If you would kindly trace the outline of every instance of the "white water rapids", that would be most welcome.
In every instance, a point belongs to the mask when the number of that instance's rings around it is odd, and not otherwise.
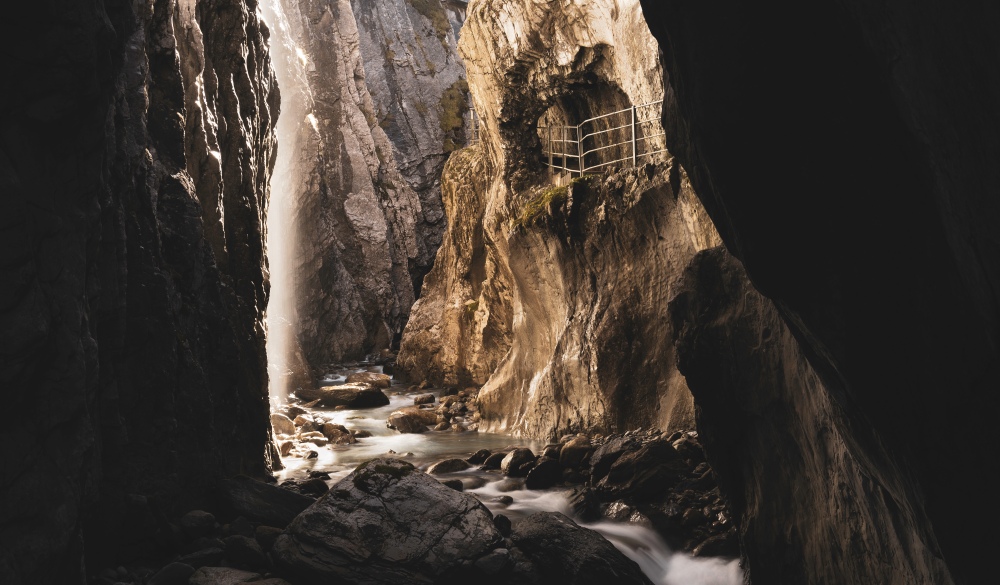
[[[490,433],[435,431],[418,434],[401,434],[385,427],[385,420],[392,411],[414,404],[412,395],[405,395],[406,386],[395,384],[388,392],[391,404],[377,408],[338,411],[319,409],[312,411],[326,419],[354,430],[367,430],[374,435],[353,445],[334,445],[314,448],[319,457],[312,459],[289,457],[282,459],[287,468],[278,475],[279,480],[305,477],[310,470],[329,472],[331,486],[349,474],[360,462],[386,455],[403,458],[425,471],[432,463],[451,458],[465,458],[480,449],[496,449],[513,445],[527,447],[536,453],[541,452],[545,442]],[[602,534],[627,556],[636,562],[653,583],[660,585],[740,585],[744,580],[737,560],[693,557],[684,553],[672,551],[656,532],[641,525],[607,521],[587,524],[574,517],[578,523]],[[495,514],[503,514],[512,519],[540,511],[559,512],[574,518],[568,499],[569,492],[564,489],[539,490],[509,489],[500,473],[474,469],[438,476],[440,480],[463,479],[467,486],[465,491],[475,495]],[[326,378],[325,384],[343,383],[346,370]],[[514,501],[509,505],[494,502],[495,498],[502,495],[510,496]],[[440,397],[440,390],[430,390],[435,396]]]

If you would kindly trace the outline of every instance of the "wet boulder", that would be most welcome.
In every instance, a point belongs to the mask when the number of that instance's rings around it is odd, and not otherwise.
[[[686,462],[666,440],[657,440],[649,442],[636,451],[620,456],[611,467],[607,475],[596,485],[602,496],[609,499],[630,496],[634,498],[643,498],[665,493],[683,479],[688,470]]]
[[[391,413],[387,419],[387,427],[394,429],[402,433],[422,433],[426,431],[428,426],[433,426],[437,424],[437,415],[432,409],[423,409],[414,406],[400,409]]]
[[[341,445],[348,444],[353,444],[357,442],[354,436],[347,428],[342,425],[331,423],[325,423],[321,425],[320,430],[325,437],[332,443]]]
[[[562,469],[559,462],[553,459],[543,457],[539,459],[532,469],[528,472],[525,482],[525,487],[532,490],[545,489],[552,487],[558,483],[562,478]]]
[[[378,388],[387,389],[391,387],[391,377],[385,374],[370,372],[360,372],[349,375],[346,379],[346,384],[368,384]]]
[[[270,420],[273,430],[276,434],[289,435],[294,435],[296,431],[293,421],[286,415],[279,413],[272,413],[270,416]]]
[[[501,472],[505,475],[517,477],[522,477],[527,475],[535,461],[535,456],[530,449],[522,448],[517,448],[508,453],[501,462],[500,467]]]
[[[375,585],[405,583],[426,583],[447,580],[450,575],[489,553],[502,539],[488,510],[474,497],[448,488],[403,460],[383,458],[366,462],[332,488],[330,492],[296,518],[274,545],[272,555],[280,567],[296,578],[306,582],[345,582]]]
[[[463,471],[472,467],[469,463],[461,459],[448,459],[436,463],[430,466],[427,470],[427,474],[435,475]]]
[[[298,398],[315,403],[320,406],[330,408],[341,406],[349,408],[368,408],[388,405],[390,401],[381,389],[370,384],[345,384],[341,385],[316,388],[299,388],[295,393]]]
[[[640,447],[637,440],[631,437],[618,436],[610,438],[603,444],[596,448],[590,456],[589,460],[591,468],[591,483],[596,484],[608,474],[612,466],[622,455],[638,450]]]
[[[581,527],[562,514],[550,512],[540,512],[515,521],[512,526],[510,538],[514,548],[522,555],[532,562],[541,582],[569,585],[606,585],[610,583],[625,585],[652,585],[636,563],[628,558],[597,532]]]
[[[215,518],[212,514],[201,510],[194,510],[187,513],[179,519],[179,524],[185,535],[190,539],[209,536],[215,532],[218,526]]]
[[[579,468],[594,449],[589,439],[584,436],[579,436],[570,440],[563,445],[558,456],[559,463],[562,467],[569,468]]]
[[[435,403],[434,402],[435,398],[433,394],[421,394],[413,397],[414,405],[431,404]]]

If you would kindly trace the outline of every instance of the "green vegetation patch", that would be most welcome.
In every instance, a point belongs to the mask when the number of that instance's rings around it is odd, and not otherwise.
[[[430,21],[438,37],[444,45],[447,43],[447,35],[452,30],[451,25],[444,8],[440,0],[408,0],[415,10]]]
[[[546,215],[549,208],[562,205],[567,201],[570,187],[583,183],[587,179],[581,178],[575,178],[567,185],[550,187],[531,199],[524,205],[518,218],[514,223],[514,227],[526,228],[536,223],[538,219]]]
[[[443,93],[439,104],[440,116],[439,121],[441,129],[445,136],[444,143],[444,152],[451,152],[457,149],[458,145],[455,141],[456,133],[460,133],[464,124],[464,115],[467,110],[469,88],[466,79],[459,79],[454,83]]]

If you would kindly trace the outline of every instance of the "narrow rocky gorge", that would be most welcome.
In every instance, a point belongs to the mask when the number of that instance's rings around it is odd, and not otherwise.
[[[321,1],[275,0],[266,5],[275,29],[275,45],[286,72],[288,162],[280,169],[286,174],[274,201],[283,208],[288,241],[272,242],[287,249],[272,261],[281,272],[286,302],[272,307],[269,324],[286,342],[274,345],[272,376],[290,389],[315,383],[326,365],[348,359],[358,359],[396,346],[426,272],[430,269],[444,229],[439,177],[447,155],[465,141],[465,117],[468,99],[462,64],[455,51],[456,33],[464,13],[464,3],[414,2],[407,0],[354,1],[338,0]]]
[[[5,584],[172,585],[400,583],[736,585],[862,583],[971,585],[991,582],[997,460],[1000,371],[1000,245],[997,240],[1000,139],[1000,12],[983,2],[958,8],[930,2],[703,3],[637,0],[108,0],[84,6],[40,0],[6,22],[0,41],[10,66],[0,116],[0,395],[6,404],[0,477],[0,582]],[[594,136],[618,136],[606,150]]]

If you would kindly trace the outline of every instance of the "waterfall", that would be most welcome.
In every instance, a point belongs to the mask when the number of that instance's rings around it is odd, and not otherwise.
[[[272,63],[281,93],[281,110],[276,127],[278,147],[268,206],[266,248],[269,267],[270,299],[266,313],[268,368],[270,381],[269,394],[273,403],[284,402],[296,373],[302,372],[295,332],[297,297],[295,281],[297,252],[299,248],[298,232],[295,220],[298,197],[302,190],[302,162],[307,162],[317,135],[317,124],[312,113],[313,99],[308,77],[311,65],[308,53],[294,41],[294,28],[299,26],[298,21],[290,21],[283,0],[263,0],[260,5],[262,17],[270,29],[270,47]],[[295,15],[298,9],[291,5],[288,11]]]

